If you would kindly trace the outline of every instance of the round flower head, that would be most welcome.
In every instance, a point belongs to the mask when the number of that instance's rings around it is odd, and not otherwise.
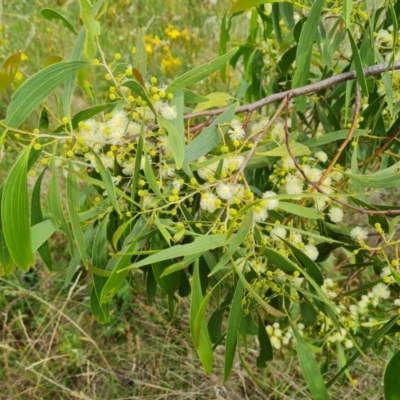
[[[230,137],[232,141],[234,140],[243,139],[245,135],[245,131],[244,130],[241,126],[238,126],[234,128],[229,130],[228,132]]]
[[[162,107],[161,112],[162,117],[163,117],[168,120],[172,120],[176,118],[177,116],[177,110],[175,106],[171,105],[164,105],[166,106]]]
[[[234,194],[234,190],[235,190],[234,186],[230,184],[226,184],[221,182],[222,183],[219,183],[216,189],[217,194],[218,196],[219,197],[224,200],[229,200],[233,198]]]
[[[264,203],[266,203],[265,207],[269,210],[273,210],[277,208],[279,204],[279,199],[272,199],[268,200],[268,197],[276,196],[276,193],[272,191],[267,191],[263,193],[262,198],[264,199]]]
[[[286,237],[287,233],[286,229],[281,226],[275,226],[271,231],[271,235],[272,239],[276,241],[282,239],[280,238],[284,239]]]
[[[337,171],[334,171],[329,174],[329,177],[333,178],[331,179],[337,182],[341,182],[339,181],[343,180],[343,175],[341,172]]]
[[[318,211],[322,211],[326,206],[327,205],[328,197],[324,196],[320,196],[322,197],[317,197],[315,200],[315,206]]]
[[[303,252],[313,261],[315,261],[318,257],[319,253],[317,248],[314,246],[309,244],[305,246],[304,245]]]
[[[288,174],[285,179],[286,179],[286,183],[283,188],[286,193],[289,194],[299,194],[303,192],[303,182],[298,178],[290,174]]]
[[[331,221],[335,223],[342,221],[343,217],[343,211],[338,207],[331,207],[328,214]]]
[[[319,161],[323,163],[325,163],[327,160],[327,155],[326,153],[322,151],[319,151],[314,154],[314,155],[318,160]]]
[[[267,219],[268,215],[268,211],[260,206],[256,206],[254,207],[253,208],[253,218],[255,222],[263,222]]]
[[[318,182],[322,176],[322,172],[319,169],[315,168],[309,168],[311,169],[307,170],[304,171],[307,177],[310,182]]]
[[[216,204],[217,196],[214,194],[210,192],[207,192],[202,194],[200,202],[200,206],[204,211],[213,212],[216,210]]]
[[[351,238],[354,240],[359,242],[362,241],[366,240],[368,236],[368,233],[366,229],[364,228],[358,227],[354,227],[350,233]]]
[[[379,283],[373,287],[372,290],[374,297],[383,299],[387,299],[390,295],[390,291],[384,283]]]

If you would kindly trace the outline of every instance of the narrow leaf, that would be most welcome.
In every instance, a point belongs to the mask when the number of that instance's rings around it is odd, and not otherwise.
[[[218,130],[219,125],[223,124],[230,123],[233,117],[238,106],[238,103],[234,103],[229,107],[194,139],[185,149],[185,162],[190,162],[196,160],[207,153],[215,147],[222,139],[221,134]],[[228,130],[228,126],[221,126],[220,128],[223,134]]]
[[[65,27],[71,32],[76,35],[78,35],[78,33],[72,23],[66,18],[56,11],[52,9],[48,8],[45,8],[40,11],[41,15],[45,18],[49,20],[56,19],[61,21],[63,26]]]
[[[16,265],[24,271],[28,271],[34,263],[33,251],[31,245],[31,232],[29,216],[29,208],[27,182],[27,172],[29,156],[31,147],[27,147],[20,155],[11,170],[4,185],[1,201],[2,228],[7,247]]]
[[[351,46],[353,55],[353,59],[357,77],[358,84],[359,84],[361,88],[364,95],[368,97],[368,89],[365,76],[364,73],[361,59],[360,54],[352,34],[350,30],[348,28],[347,31]]]
[[[302,28],[297,49],[295,65],[296,67],[293,79],[293,83],[292,87],[295,88],[303,86],[307,84],[310,68],[313,44],[320,18],[325,2],[325,0],[316,0],[313,4],[306,22]],[[305,96],[301,96],[295,99],[295,100],[298,111],[303,112],[305,111],[306,103]]]
[[[226,333],[225,350],[224,373],[224,382],[227,380],[231,372],[236,348],[238,331],[240,325],[243,317],[242,299],[243,293],[243,285],[241,280],[239,279],[237,283],[229,315],[227,329]]]
[[[230,51],[222,56],[208,63],[199,66],[189,71],[177,78],[167,87],[166,91],[171,93],[179,89],[186,88],[195,83],[207,77],[212,73],[216,71],[225,65],[234,55],[237,52],[238,48],[235,48]]]
[[[329,400],[330,398],[325,385],[321,374],[317,364],[311,351],[293,323],[290,321],[296,339],[297,345],[297,353],[302,371],[307,384],[314,400]]]
[[[384,388],[385,400],[400,400],[400,381],[399,377],[400,365],[400,350],[392,358],[386,368],[384,376]]]
[[[67,201],[71,224],[74,237],[79,253],[84,264],[87,269],[88,267],[88,261],[86,253],[86,249],[83,232],[80,224],[79,215],[79,188],[77,179],[75,175],[68,171],[67,182]]]
[[[213,364],[213,355],[212,346],[209,334],[206,323],[204,319],[201,325],[198,345],[196,349],[202,363],[204,369],[207,373],[211,372]],[[196,318],[203,299],[200,279],[199,268],[199,263],[197,260],[194,267],[192,285],[191,303],[190,310],[190,326],[192,334],[193,335]]]

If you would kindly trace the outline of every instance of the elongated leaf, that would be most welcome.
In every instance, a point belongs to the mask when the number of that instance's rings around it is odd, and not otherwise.
[[[246,214],[244,219],[237,233],[232,236],[231,242],[229,246],[220,259],[217,265],[211,271],[208,276],[212,276],[222,268],[223,268],[225,264],[229,261],[232,256],[245,239],[252,225],[253,214],[251,211]]]
[[[162,276],[164,270],[171,264],[167,261],[160,261],[158,262],[154,262],[151,264],[153,273],[156,280],[160,288],[166,293],[170,295],[174,294],[178,287],[180,282],[180,274],[176,273],[170,274],[166,276]],[[158,233],[152,237],[151,242],[151,250],[161,250],[167,244],[162,239]]]
[[[213,355],[212,346],[210,338],[205,319],[203,319],[200,330],[198,346],[197,344],[196,349],[202,363],[204,369],[207,373],[211,372],[213,364]],[[194,327],[199,308],[200,308],[203,298],[200,279],[199,268],[199,264],[197,260],[194,267],[192,285],[191,301],[190,312],[190,324],[192,335],[194,334]]]
[[[81,10],[80,13],[81,18],[87,31],[84,49],[86,57],[91,61],[93,60],[96,54],[97,50],[96,39],[101,33],[100,23],[94,19],[92,11],[92,6],[89,0],[79,0]]]
[[[45,18],[49,20],[56,19],[61,21],[63,26],[65,27],[71,32],[76,35],[78,35],[78,33],[72,23],[66,18],[56,11],[52,9],[48,8],[45,8],[40,11],[41,15]]]
[[[76,74],[74,73],[65,81],[63,94],[62,99],[63,110],[66,117],[70,118],[71,112],[71,101],[73,93],[75,86]],[[84,26],[80,30],[78,37],[71,52],[69,57],[69,61],[79,60],[81,56],[86,38],[86,30]]]
[[[137,81],[133,80],[129,80],[125,82],[124,81],[123,85],[129,88],[135,93],[141,96],[144,101],[146,101],[146,102],[148,106],[152,111],[155,115],[157,114],[154,108],[147,91],[146,88],[139,84]]]
[[[164,200],[164,197],[161,192],[158,186],[157,182],[153,169],[149,160],[146,153],[144,155],[144,173],[148,183],[150,187],[154,193],[159,199]]]
[[[28,149],[23,150],[10,172],[5,183],[1,200],[1,209],[3,233],[9,251],[16,265],[24,271],[28,271],[34,263],[33,251],[31,245],[31,232],[29,216],[29,208],[27,182],[27,170],[30,151],[31,147],[26,148]]]
[[[234,56],[238,49],[239,48],[235,48],[230,51],[222,56],[208,63],[199,66],[189,71],[177,78],[167,87],[166,91],[171,93],[179,89],[183,89],[188,87],[194,84],[207,77],[212,73],[216,71],[222,67]]]
[[[31,225],[33,226],[42,222],[43,218],[41,204],[41,185],[45,174],[47,170],[45,167],[37,179],[34,188],[32,192],[31,203]],[[52,259],[49,245],[46,240],[41,247],[37,248],[40,255],[44,263],[50,271],[53,271]],[[36,234],[35,236],[31,231],[32,235],[32,242],[35,238]],[[35,246],[32,244],[33,251],[35,251]],[[53,222],[54,230],[57,229]]]
[[[13,82],[18,70],[21,59],[21,53],[22,52],[18,51],[7,58],[4,62],[0,70],[0,96],[8,86]]]
[[[112,274],[107,280],[101,292],[100,299],[100,305],[109,302],[114,296],[124,281],[129,270],[125,268],[131,264],[131,255],[125,255],[120,257],[115,257],[110,260],[107,266],[107,270],[112,270]],[[139,250],[145,240],[140,240],[140,235],[143,235],[149,231],[149,227],[146,222],[147,222],[142,216],[136,222],[129,236],[125,240],[124,245],[122,249],[122,253],[127,253]]]
[[[146,75],[147,65],[147,55],[145,46],[144,41],[144,37],[146,32],[146,28],[139,28],[138,30],[137,28],[136,46],[136,50],[134,62],[134,66],[140,73],[142,77]]]
[[[326,0],[316,0],[312,6],[307,20],[302,28],[297,49],[295,63],[296,67],[293,79],[293,83],[292,87],[295,88],[303,86],[307,84],[310,68],[312,49],[317,29],[320,19],[321,14]],[[298,111],[303,112],[305,111],[306,103],[305,96],[300,96],[295,99],[296,106]]]
[[[68,171],[67,182],[67,201],[71,224],[73,234],[79,253],[84,264],[87,269],[88,267],[88,261],[86,253],[86,249],[84,237],[79,218],[79,189],[78,182],[76,176],[69,172]]]
[[[95,235],[92,252],[92,262],[95,267],[105,271],[107,264],[107,227],[109,214],[101,221],[101,222]],[[101,323],[109,322],[110,318],[109,309],[109,303],[100,304],[100,300],[101,292],[107,280],[105,277],[94,274],[93,277],[94,284],[91,292],[90,303],[92,312],[96,319]]]
[[[385,400],[400,400],[400,381],[399,377],[400,365],[400,350],[392,358],[386,368],[384,376],[384,386]]]
[[[117,200],[115,192],[115,186],[112,180],[112,178],[111,174],[109,170],[105,168],[100,158],[96,153],[95,151],[91,151],[94,156],[96,161],[96,165],[98,169],[105,186],[107,193],[108,196],[112,205],[119,215],[120,214],[121,214]]]
[[[345,22],[347,28],[350,28],[350,21],[351,13],[353,9],[353,0],[344,0],[343,3],[343,18]]]
[[[187,256],[184,257],[182,261],[173,264],[166,268],[163,272],[161,276],[162,277],[183,269],[190,265],[199,258],[206,253],[205,251],[199,253]]]
[[[297,204],[280,202],[278,206],[280,210],[282,210],[291,214],[297,215],[304,218],[311,219],[323,219],[323,217],[319,214],[318,214],[317,210],[312,208],[301,206]]]
[[[233,5],[230,10],[230,14],[233,14],[237,12],[244,11],[257,6],[267,3],[278,3],[283,1],[285,0],[237,0]]]
[[[260,346],[260,352],[257,358],[257,367],[261,369],[266,367],[266,362],[273,360],[273,352],[271,342],[269,338],[268,334],[265,328],[264,323],[259,313],[257,313],[258,317],[258,338]]]
[[[216,93],[211,93],[207,95],[207,100],[198,104],[193,110],[193,112],[197,112],[216,107],[221,108],[221,107],[225,107],[228,105],[229,101],[233,99],[234,98],[230,95],[224,92],[214,92]]]
[[[38,250],[43,246],[52,234],[56,231],[57,227],[53,220],[45,220],[31,227],[31,241],[32,251]]]
[[[294,333],[296,339],[297,345],[296,347],[299,360],[304,377],[314,400],[329,400],[330,398],[328,393],[318,366],[310,349],[305,341],[298,331],[295,325],[291,322],[292,329]]]
[[[328,133],[317,138],[313,138],[306,141],[302,144],[308,147],[315,147],[322,146],[329,143],[337,141],[341,139],[345,139],[347,136],[349,132],[347,128],[346,130],[342,130],[329,133]],[[353,137],[363,136],[368,134],[370,131],[368,130],[356,129],[353,134]]]
[[[225,350],[224,373],[224,382],[227,380],[231,372],[236,348],[238,331],[243,317],[243,308],[242,303],[243,289],[243,285],[241,280],[239,279],[237,283],[229,315],[227,328],[226,335]]]
[[[72,243],[74,242],[72,234],[66,219],[64,211],[64,207],[61,201],[58,182],[57,175],[56,171],[54,167],[54,158],[51,163],[53,170],[52,176],[50,182],[48,194],[48,201],[49,205],[53,218],[53,219],[57,226],[61,228],[67,236],[70,243],[71,253],[74,256]]]
[[[271,150],[264,152],[257,152],[256,150],[256,155],[260,155],[270,157],[288,157],[289,153],[286,145],[282,145],[280,146],[275,148]],[[306,146],[300,143],[296,142],[296,143],[290,145],[290,149],[293,155],[297,157],[298,156],[302,156],[311,154],[311,153],[310,149]]]
[[[352,34],[350,30],[348,28],[347,31],[351,46],[353,55],[353,59],[356,72],[357,76],[357,81],[361,88],[364,95],[368,97],[368,89],[365,76],[363,71],[363,67],[359,51],[356,44]]]
[[[377,188],[392,188],[399,187],[400,183],[400,161],[390,167],[372,174],[354,174],[344,171],[343,170],[343,174],[347,177],[368,187]]]
[[[81,69],[91,65],[83,61],[72,61],[70,62],[61,62],[50,66],[40,71],[31,77],[20,86],[13,96],[7,112],[7,116],[4,122],[5,125],[16,128],[33,112],[50,93],[70,76]],[[3,133],[4,129],[0,127],[0,133]]]
[[[218,125],[229,123],[232,119],[238,106],[238,103],[234,103],[229,107],[216,119],[193,140],[185,149],[185,162],[189,162],[194,161],[207,153],[215,147],[218,143],[222,141],[221,133],[218,130]],[[228,130],[228,126],[221,126],[220,129],[224,133]]]
[[[4,236],[2,222],[2,214],[0,210],[0,277],[4,274],[7,276],[11,274],[13,269],[13,261],[9,252],[8,248],[7,248]],[[3,187],[0,187],[0,206],[2,199]]]
[[[180,133],[176,127],[171,122],[160,116],[158,116],[158,121],[160,125],[168,132],[168,137],[170,141],[172,154],[175,162],[176,168],[178,170],[182,168],[183,163],[185,156],[185,146],[184,137]]]
[[[221,247],[230,242],[230,239],[228,239],[226,234],[213,234],[215,235],[201,236],[196,238],[192,243],[181,245],[176,245],[170,248],[165,249],[138,262],[132,265],[131,268],[139,268],[146,265],[149,265],[155,262],[158,262],[180,257],[187,256],[195,254],[217,248]]]

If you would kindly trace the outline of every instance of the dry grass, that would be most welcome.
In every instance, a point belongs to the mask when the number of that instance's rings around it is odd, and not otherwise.
[[[179,315],[173,322],[169,321],[166,305],[162,300],[150,307],[143,292],[133,293],[127,286],[116,300],[114,318],[109,326],[101,326],[91,316],[88,308],[87,279],[82,272],[75,277],[74,283],[69,289],[62,286],[62,274],[50,275],[39,269],[37,273],[20,276],[20,281],[0,280],[1,289],[0,302],[3,310],[1,314],[0,377],[2,388],[0,399],[97,399],[238,399],[310,399],[309,395],[296,360],[290,353],[277,353],[275,358],[264,371],[253,371],[259,382],[258,386],[237,359],[231,376],[226,383],[222,383],[224,355],[222,347],[217,348],[215,355],[215,368],[209,376],[203,372],[190,338],[187,300],[183,298],[179,306]],[[358,386],[353,386],[346,382],[332,389],[332,400],[361,398],[382,399],[381,378],[385,361],[381,359],[379,364],[362,360],[351,369],[352,376],[359,380]],[[250,342],[245,358],[247,365],[253,369],[257,355],[254,344]]]

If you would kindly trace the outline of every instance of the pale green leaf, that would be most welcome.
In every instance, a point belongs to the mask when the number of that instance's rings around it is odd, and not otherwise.
[[[215,147],[218,143],[222,141],[221,132],[224,135],[229,128],[228,126],[218,126],[224,124],[230,123],[235,114],[235,112],[238,106],[238,103],[234,103],[229,107],[217,118],[194,139],[185,149],[185,162],[190,162],[196,160],[207,153]],[[218,127],[222,131],[220,132],[218,129]]]
[[[207,77],[212,73],[216,71],[226,64],[235,54],[239,48],[235,48],[230,51],[222,56],[208,63],[199,66],[189,71],[175,79],[166,89],[167,92],[171,93],[179,89],[187,88],[193,84],[198,82],[203,79]]]
[[[297,345],[296,347],[299,360],[302,371],[307,384],[314,400],[329,400],[330,398],[321,374],[317,364],[311,351],[307,345],[303,338],[298,331],[296,325],[290,321],[294,335],[295,335]]]
[[[160,126],[164,128],[168,133],[168,137],[170,141],[171,145],[171,150],[175,163],[177,171],[182,168],[183,163],[185,156],[185,148],[184,137],[180,133],[173,123],[158,115],[158,121]]]
[[[311,219],[323,219],[323,216],[320,215],[315,208],[311,208],[302,206],[297,204],[291,203],[280,202],[278,207],[281,211],[282,210],[291,214],[297,215],[304,218]]]
[[[139,268],[143,266],[152,264],[152,263],[171,259],[195,254],[207,251],[213,249],[221,247],[230,243],[230,239],[228,239],[226,234],[213,234],[215,235],[201,236],[196,238],[192,243],[172,246],[171,248],[164,249],[159,252],[144,259],[132,265],[131,268]]]
[[[31,77],[20,86],[13,96],[7,112],[7,116],[4,122],[5,125],[16,128],[32,113],[51,92],[69,77],[81,69],[91,65],[83,61],[72,61],[70,62],[61,62],[50,66],[40,71]],[[0,127],[0,134],[5,130]]]
[[[87,58],[91,61],[94,59],[97,51],[96,39],[101,33],[100,23],[94,19],[92,11],[92,6],[89,0],[79,0],[81,10],[80,15],[87,32],[84,49],[85,54]]]
[[[225,107],[228,105],[229,101],[233,99],[234,98],[230,95],[224,92],[214,92],[216,93],[211,93],[207,95],[207,100],[198,104],[197,105],[193,110],[194,113],[197,112],[209,109],[215,107],[220,108]]]
[[[66,18],[55,10],[49,8],[45,8],[40,11],[41,15],[48,20],[57,19],[61,21],[63,26],[65,27],[71,32],[75,35],[79,35],[72,23]]]
[[[52,234],[56,231],[57,227],[53,220],[45,220],[31,227],[31,243],[32,251],[38,250],[49,238]]]
[[[233,14],[237,12],[244,11],[257,6],[267,3],[277,3],[285,1],[283,0],[237,0],[233,5],[230,10],[230,14]]]
[[[275,148],[271,150],[264,152],[260,152],[256,151],[256,155],[259,155],[269,157],[286,157],[290,156],[286,145],[282,145],[280,146]],[[297,157],[298,156],[310,155],[311,153],[310,149],[306,146],[303,144],[296,142],[292,144],[290,144],[290,149],[293,155]]]

